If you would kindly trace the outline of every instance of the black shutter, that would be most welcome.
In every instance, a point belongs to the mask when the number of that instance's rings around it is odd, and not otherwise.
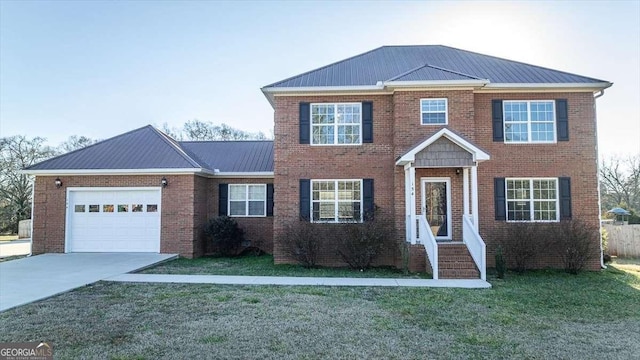
[[[495,214],[495,220],[504,221],[506,220],[506,205],[505,182],[505,178],[494,178],[494,192]]]
[[[568,105],[566,99],[557,99],[555,103],[556,103],[556,115],[557,137],[557,141],[569,141],[568,111]]]
[[[266,185],[267,191],[267,195],[266,202],[267,200],[266,207],[266,216],[273,216],[274,200],[274,188],[273,184],[268,184]]]
[[[363,199],[363,203],[364,219],[367,220],[373,219],[374,213],[374,179],[363,179],[363,190],[362,195]]]
[[[299,105],[299,144],[310,144],[310,103],[301,102]]]
[[[363,143],[373,143],[373,102],[362,102],[362,128],[363,140],[362,138]]]
[[[560,213],[560,220],[567,220],[572,218],[571,193],[571,186],[569,177],[559,177],[559,181]]]
[[[310,186],[310,179],[300,179],[300,219],[308,221],[311,219],[310,214],[310,203],[311,199],[310,194],[311,191]]]
[[[228,211],[227,207],[228,201],[228,184],[219,184],[219,208],[218,215],[220,216],[224,216],[228,215]]]
[[[493,134],[493,141],[504,141],[503,120],[503,105],[502,100],[492,100],[492,112]]]

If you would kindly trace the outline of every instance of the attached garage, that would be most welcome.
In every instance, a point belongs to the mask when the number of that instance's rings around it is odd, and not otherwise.
[[[66,252],[160,252],[161,206],[161,189],[153,187],[145,188],[67,188],[66,246]]]

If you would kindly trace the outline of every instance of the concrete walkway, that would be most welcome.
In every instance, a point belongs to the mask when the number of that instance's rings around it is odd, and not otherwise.
[[[442,279],[438,280],[426,279],[368,278],[337,278],[315,277],[286,277],[264,276],[234,276],[212,275],[179,275],[157,274],[121,274],[105,279],[106,281],[129,282],[168,283],[222,284],[247,285],[279,285],[292,286],[296,285],[317,286],[348,286],[352,287],[365,286],[396,287],[423,287],[446,288],[491,288],[491,283],[478,279]]]
[[[0,241],[0,258],[5,257],[21,255],[26,255],[30,253],[31,245],[31,239],[19,239],[21,240],[4,241]]]
[[[67,254],[46,254],[8,261],[0,263],[0,312],[18,306],[46,298],[117,275],[142,269],[177,257],[177,255],[148,253],[71,253]]]

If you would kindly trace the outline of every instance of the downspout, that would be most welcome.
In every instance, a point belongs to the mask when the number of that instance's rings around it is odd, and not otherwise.
[[[33,243],[33,234],[34,214],[34,210],[35,198],[34,200],[35,192],[35,177],[34,175],[32,182],[31,204],[31,214],[30,219],[31,217],[30,230],[30,248],[29,253],[26,257],[31,257],[32,255]]]
[[[600,180],[599,178],[600,174],[600,164],[598,151],[597,126],[597,119],[596,102],[595,100],[604,95],[604,89],[601,89],[598,94],[594,96],[593,110],[594,112],[594,120],[596,128],[595,135],[596,133],[596,167],[597,173],[596,175],[597,179],[598,209],[599,231],[598,236],[599,234],[600,260],[602,269],[606,269],[607,267],[604,263],[602,239],[602,205],[601,201]]]

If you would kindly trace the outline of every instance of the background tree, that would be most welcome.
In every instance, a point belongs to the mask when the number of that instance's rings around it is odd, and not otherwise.
[[[640,154],[626,157],[613,156],[603,160],[600,166],[600,177],[601,195],[602,211],[605,212],[613,207],[620,206],[637,213],[640,209]]]
[[[37,137],[30,139],[19,135],[0,139],[0,231],[17,233],[19,220],[29,219],[31,214],[31,208],[32,182],[29,176],[19,172],[24,168],[55,155],[56,151],[45,144],[46,138]]]
[[[93,144],[99,141],[92,139],[85,136],[72,135],[65,141],[60,144],[57,148],[58,153],[62,154],[76,150]]]
[[[179,141],[219,141],[242,140],[264,140],[268,137],[262,132],[249,132],[234,128],[226,124],[217,125],[212,123],[195,119],[186,122],[182,128],[169,127],[165,122],[160,128],[163,132]]]

